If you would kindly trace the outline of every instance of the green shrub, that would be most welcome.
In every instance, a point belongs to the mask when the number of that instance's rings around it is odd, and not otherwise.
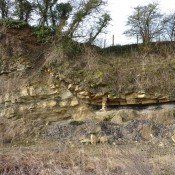
[[[75,41],[72,39],[68,37],[63,37],[61,41],[62,48],[65,55],[71,58],[82,55],[83,54],[85,50],[83,49],[85,49],[83,44],[80,43]]]
[[[37,36],[38,41],[42,42],[46,42],[50,40],[53,36],[55,34],[55,30],[51,27],[49,27],[40,25],[38,26],[33,27],[33,33],[36,37]]]
[[[9,18],[5,19],[0,19],[0,26],[5,26],[9,28],[23,28],[28,26],[27,22],[21,20],[17,20]]]

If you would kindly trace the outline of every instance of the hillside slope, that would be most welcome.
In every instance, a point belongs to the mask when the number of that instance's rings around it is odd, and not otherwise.
[[[103,114],[97,114],[101,107],[104,110],[123,106],[131,108],[131,105],[147,105],[146,108],[153,104],[161,106],[161,103],[169,103],[175,100],[174,92],[175,76],[175,62],[173,49],[174,45],[170,46],[162,46],[166,50],[161,49],[160,54],[152,50],[145,50],[141,53],[132,49],[132,52],[125,53],[123,56],[116,56],[113,52],[106,54],[101,51],[76,43],[67,41],[66,45],[55,44],[57,45],[39,43],[36,38],[32,33],[30,28],[17,29],[13,28],[7,28],[1,27],[0,30],[0,83],[0,107],[1,109],[0,116],[3,121],[1,129],[5,138],[8,136],[11,140],[22,137],[26,135],[27,137],[40,136],[49,125],[62,120],[72,120],[91,119],[96,118],[102,120],[110,120],[118,114]],[[135,114],[128,114],[130,119],[124,119],[122,115],[118,117],[122,120],[129,120],[135,118]],[[169,112],[166,112],[166,116],[174,115],[174,110],[170,108]],[[31,131],[30,128],[36,128]],[[9,123],[11,127],[8,127]]]
[[[104,50],[94,47],[86,46],[76,42],[67,40],[63,43],[39,43],[30,28],[5,28],[1,26],[0,29],[0,174],[65,174],[109,174],[113,175],[118,174],[130,174],[134,175],[153,174],[174,174],[175,114],[175,64],[174,43],[152,43],[151,48],[142,48],[142,46],[121,46],[125,51],[121,51],[121,47],[111,48]]]

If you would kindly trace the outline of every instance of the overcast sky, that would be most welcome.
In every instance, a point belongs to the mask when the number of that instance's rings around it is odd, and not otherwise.
[[[112,37],[114,34],[115,38],[115,44],[122,44],[120,45],[134,43],[137,41],[134,39],[132,39],[127,37],[123,35],[123,33],[126,29],[126,23],[128,16],[132,14],[133,12],[133,7],[135,7],[138,5],[145,5],[151,2],[157,2],[159,3],[159,7],[163,13],[168,13],[174,11],[175,11],[175,4],[174,0],[160,0],[156,1],[152,0],[108,0],[108,4],[107,9],[111,15],[112,19],[111,24],[108,28],[108,34],[105,35],[106,41],[107,41],[107,45],[111,45],[112,43]]]

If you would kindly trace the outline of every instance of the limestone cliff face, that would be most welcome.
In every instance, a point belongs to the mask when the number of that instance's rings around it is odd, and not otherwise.
[[[0,93],[1,115],[10,118],[16,117],[17,118],[26,115],[39,117],[46,118],[52,118],[56,117],[55,120],[59,120],[59,117],[63,118],[65,117],[67,118],[72,117],[67,110],[67,108],[73,108],[79,105],[78,99],[71,93],[64,82],[56,78],[50,73],[44,70],[41,66],[45,59],[45,56],[44,56],[47,46],[39,44],[30,43],[35,41],[29,29],[24,30],[6,29],[1,28],[0,31],[1,35],[0,40],[0,83]]]
[[[25,135],[27,136],[40,135],[42,130],[55,123],[62,120],[76,120],[96,118],[98,120],[110,120],[120,124],[124,119],[115,110],[108,118],[108,113],[99,113],[99,109],[102,107],[105,112],[106,106],[108,107],[116,105],[149,104],[175,101],[175,98],[166,95],[156,94],[146,94],[146,92],[142,91],[119,94],[112,93],[104,88],[104,85],[99,83],[95,88],[97,89],[93,91],[93,87],[86,87],[86,82],[81,75],[76,80],[75,76],[66,77],[63,71],[59,70],[59,64],[54,65],[49,65],[47,61],[50,57],[49,52],[49,45],[41,44],[35,42],[36,40],[34,36],[32,36],[30,29],[21,30],[19,29],[8,29],[0,27],[0,32],[0,134],[1,138],[5,137],[5,138],[9,137],[11,139]],[[94,106],[98,106],[98,111],[92,110]],[[132,119],[133,114],[126,114]],[[66,69],[69,67],[65,67],[66,62],[62,68],[62,69]],[[59,57],[56,52],[55,57]]]
[[[19,118],[23,116],[26,116],[34,118],[40,117],[47,121],[56,121],[65,118],[83,118],[92,115],[86,104],[91,104],[100,106],[103,105],[119,105],[142,104],[159,103],[173,101],[173,98],[165,95],[156,94],[147,94],[143,91],[136,92],[132,92],[125,94],[114,94],[105,90],[99,86],[99,89],[96,93],[81,85],[83,83],[77,81],[73,81],[70,77],[66,77],[58,71],[48,65],[47,66],[43,66],[48,56],[48,45],[40,44],[36,43],[36,39],[31,33],[30,29],[9,29],[1,27],[0,30],[0,99],[0,107],[1,109],[0,116],[8,118]]]
[[[79,105],[78,101],[66,87],[61,83],[59,83],[55,84],[52,80],[49,75],[46,74],[39,78],[34,79],[38,82],[33,82],[32,84],[28,84],[28,82],[26,82],[20,88],[20,84],[16,84],[17,83],[23,83],[21,82],[16,82],[12,79],[8,78],[8,79],[9,80],[5,82],[8,87],[8,81],[11,81],[15,84],[14,86],[19,86],[19,90],[18,87],[14,90],[13,91],[13,87],[11,87],[8,91],[8,88],[3,90],[2,94],[1,95],[1,117],[12,118],[16,118],[16,119],[24,116],[26,117],[33,118],[42,117],[40,118],[45,119],[48,121],[49,119],[54,120],[59,120],[64,118],[68,118],[72,116],[68,111],[68,107],[70,108]],[[13,84],[10,85],[13,86],[13,85]]]
[[[39,44],[31,43],[34,42],[34,38],[28,28],[22,31],[14,29],[5,29],[1,27],[0,30],[0,129],[1,135],[12,137],[20,136],[22,134],[30,135],[35,134],[35,135],[40,131],[35,131],[32,126],[36,125],[39,129],[58,121],[68,119],[79,119],[83,117],[88,117],[92,116],[92,112],[84,105],[80,103],[77,97],[73,95],[71,91],[68,88],[64,81],[61,81],[43,68],[42,65],[45,61],[45,51],[48,46]]]

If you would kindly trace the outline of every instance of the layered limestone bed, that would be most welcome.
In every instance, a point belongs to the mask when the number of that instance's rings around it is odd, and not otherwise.
[[[25,85],[25,86],[20,88],[20,89],[13,92],[13,90],[8,90],[5,92],[1,94],[1,117],[12,118],[19,118],[29,114],[29,118],[35,118],[40,117],[48,120],[51,118],[57,117],[55,119],[56,121],[60,119],[67,118],[69,118],[70,113],[66,113],[68,108],[72,108],[78,105],[79,104],[78,100],[74,97],[70,91],[66,89],[66,87],[62,84],[61,83],[53,84],[52,80],[49,80],[49,76],[46,75],[42,77],[44,78],[38,79],[37,83],[30,85]],[[9,77],[7,82],[10,81]]]
[[[58,121],[59,120],[59,116],[67,118],[70,114],[66,113],[67,109],[73,108],[79,105],[77,98],[71,93],[64,83],[65,82],[60,81],[47,72],[42,70],[41,66],[45,60],[44,56],[45,50],[47,46],[40,44],[30,43],[34,42],[31,34],[29,30],[11,29],[7,29],[1,28],[0,33],[1,33],[0,46],[0,79],[1,81],[0,86],[1,94],[0,92],[1,115],[7,118],[19,118],[26,115],[35,116],[34,118],[41,116],[44,118],[49,118],[57,116]]]
[[[129,93],[117,96],[116,94],[100,91],[96,93],[89,91],[81,86],[77,82],[73,83],[69,82],[70,77],[62,77],[60,73],[45,65],[48,56],[46,50],[48,46],[40,44],[31,44],[35,40],[29,34],[28,29],[21,37],[20,31],[12,29],[6,30],[2,28],[0,30],[0,123],[1,141],[4,143],[12,142],[14,140],[22,139],[24,140],[30,137],[39,137],[61,139],[69,139],[84,143],[102,143],[106,142],[114,144],[126,142],[139,141],[143,141],[162,142],[167,139],[170,144],[175,141],[175,137],[174,115],[175,117],[174,103],[164,104],[160,104],[163,102],[172,102],[175,100],[169,96],[157,94],[147,94],[143,91]]]

